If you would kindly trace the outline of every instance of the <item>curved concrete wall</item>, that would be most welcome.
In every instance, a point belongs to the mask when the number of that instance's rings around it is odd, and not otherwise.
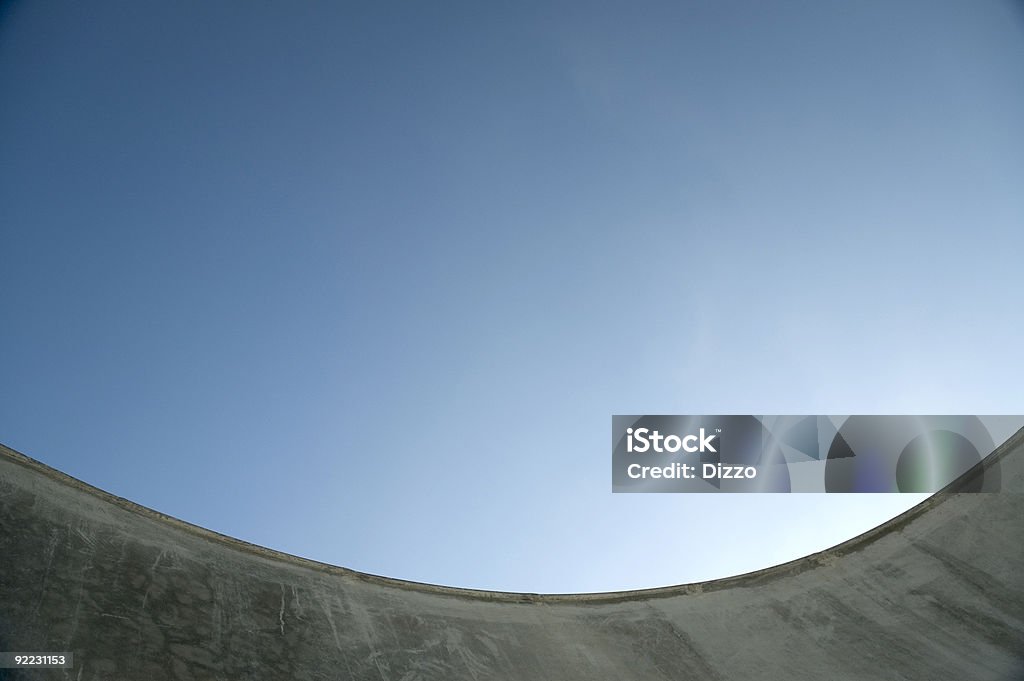
[[[546,596],[448,589],[371,576],[270,551],[188,525],[97,490],[0,446],[0,651],[73,651],[74,670],[6,671],[11,679],[298,679],[575,681],[773,679],[825,681],[851,679],[987,680],[1024,679],[1024,493],[1024,430],[983,462],[1001,466],[1004,493],[956,494],[955,485],[882,527],[827,551],[750,575],[670,588],[608,594]]]

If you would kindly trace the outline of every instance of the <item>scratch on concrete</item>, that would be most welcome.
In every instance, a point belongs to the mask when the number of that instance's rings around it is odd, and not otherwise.
[[[285,592],[284,583],[280,584],[281,592],[281,597],[279,615],[279,620],[281,635],[284,636],[284,630],[285,624],[284,620],[285,604]]]
[[[50,572],[57,547],[59,543],[59,530],[53,528],[47,548],[47,558],[42,581],[39,598],[34,609],[34,614],[38,612],[40,608],[47,589],[47,584]]]
[[[333,636],[337,648],[340,652],[344,653],[335,623],[334,622],[329,603],[321,600],[321,606],[324,612]]]
[[[161,549],[149,570],[151,577],[150,582],[144,594],[141,609],[145,610],[148,601],[148,597],[151,591],[155,578],[156,571],[162,558],[163,558],[166,552],[166,549]]]

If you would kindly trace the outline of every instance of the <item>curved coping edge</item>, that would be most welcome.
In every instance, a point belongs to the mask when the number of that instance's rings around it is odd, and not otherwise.
[[[631,590],[582,593],[539,593],[498,591],[439,585],[371,574],[275,550],[232,537],[179,519],[110,493],[68,475],[0,443],[0,456],[53,481],[81,492],[133,514],[237,551],[323,573],[351,578],[379,586],[475,600],[521,603],[613,603],[625,601],[639,601],[681,595],[696,594],[736,587],[751,586],[832,563],[837,558],[860,550],[889,534],[898,531],[923,514],[939,505],[996,464],[1011,451],[1024,444],[1023,427],[981,461],[941,490],[897,516],[863,533],[829,548],[784,563],[737,575],[699,582]]]

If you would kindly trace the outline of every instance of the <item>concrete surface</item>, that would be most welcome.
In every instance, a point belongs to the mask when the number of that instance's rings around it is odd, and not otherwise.
[[[75,669],[0,672],[17,679],[278,679],[595,681],[720,679],[984,681],[1024,678],[1024,430],[982,463],[1001,466],[1003,493],[956,494],[956,485],[875,530],[827,551],[777,567],[738,577],[654,590],[589,595],[532,595],[450,589],[375,577],[274,552],[194,527],[102,492],[0,446],[0,651],[74,651]]]

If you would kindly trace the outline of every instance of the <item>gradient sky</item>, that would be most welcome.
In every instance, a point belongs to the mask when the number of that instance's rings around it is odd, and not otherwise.
[[[612,413],[1024,413],[1021,302],[1024,285],[1024,15],[1020,3],[998,1],[497,3],[131,2],[7,2],[0,14],[0,441],[74,476],[177,517],[260,544],[356,569],[426,582],[523,591],[597,591],[704,580],[764,567],[837,543],[913,505],[920,495],[612,495],[609,434]]]

